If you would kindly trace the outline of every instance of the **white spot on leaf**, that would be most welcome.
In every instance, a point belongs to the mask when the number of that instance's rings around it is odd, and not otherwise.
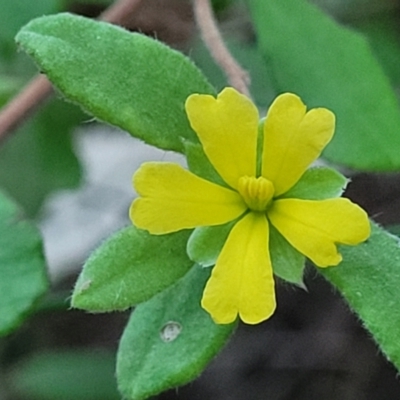
[[[173,321],[168,321],[162,328],[160,332],[160,336],[163,341],[167,343],[170,342],[174,341],[180,334],[182,330],[182,326],[177,322]]]

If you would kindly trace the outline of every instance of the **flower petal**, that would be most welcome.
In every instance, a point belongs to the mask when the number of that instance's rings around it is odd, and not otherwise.
[[[370,234],[370,224],[366,212],[357,205],[344,198],[339,198],[317,201],[293,199],[284,199],[275,201],[268,212],[268,218],[275,227],[288,241],[294,247],[314,262],[318,267],[337,265],[343,258],[338,251],[336,245],[338,243],[350,245],[356,245],[366,240]]]
[[[207,156],[214,167],[227,184],[236,189],[238,180],[241,176],[256,176],[256,161],[258,126],[259,117],[257,108],[249,99],[232,88],[226,88],[215,99],[213,96],[196,94],[189,96],[186,102],[186,110],[191,126],[196,132]]]
[[[317,159],[323,149],[330,141],[334,133],[335,117],[331,111],[323,108],[313,109],[306,113],[306,107],[297,95],[286,93],[277,97],[269,109],[264,127],[264,139],[262,159],[262,176],[272,181],[275,187],[275,195],[278,196],[292,187],[299,179],[311,163]]]
[[[230,233],[204,290],[202,301],[202,307],[209,312],[216,323],[225,324],[233,322],[239,313],[241,319],[247,324],[256,324],[270,317],[276,308],[273,273],[268,249],[269,229],[268,222],[263,214],[250,212],[235,225]]]
[[[209,226],[223,224],[238,217],[246,210],[246,206],[238,193],[200,178],[175,163],[150,162],[144,164],[138,169],[133,178],[134,186],[141,197],[133,202],[130,209],[130,217],[134,224],[139,228],[148,230],[151,234],[163,234],[199,226]]]

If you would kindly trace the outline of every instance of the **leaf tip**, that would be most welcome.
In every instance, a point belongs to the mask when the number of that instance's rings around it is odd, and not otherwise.
[[[84,279],[83,281],[79,280],[76,285],[73,293],[71,302],[71,306],[75,308],[81,308],[79,304],[79,296],[89,289],[93,281],[90,279]]]

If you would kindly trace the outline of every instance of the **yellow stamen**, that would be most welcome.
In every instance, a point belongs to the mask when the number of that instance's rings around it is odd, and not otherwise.
[[[265,211],[268,205],[272,199],[275,191],[274,187],[271,181],[263,177],[254,177],[244,176],[239,179],[238,186],[238,191],[249,208],[254,211]]]

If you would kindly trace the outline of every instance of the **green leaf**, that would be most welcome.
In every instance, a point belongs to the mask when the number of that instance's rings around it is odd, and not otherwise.
[[[195,265],[192,270],[174,285],[147,302],[140,305],[135,310],[121,339],[117,360],[117,377],[120,391],[128,400],[142,400],[166,390],[186,383],[198,376],[208,363],[219,351],[229,338],[236,324],[224,325],[218,325],[213,322],[208,314],[200,306],[200,301],[205,283],[209,277],[210,269],[205,269]]]
[[[305,257],[300,253],[276,230],[272,224],[270,224],[270,237],[269,241],[270,255],[274,274],[280,278],[303,288],[305,288],[303,281],[303,277],[305,265]]]
[[[273,72],[277,90],[294,92],[301,96],[309,108],[324,107],[331,109],[337,116],[337,128],[335,136],[324,152],[324,156],[333,162],[360,169],[378,171],[396,170],[400,168],[400,116],[397,100],[382,69],[374,57],[366,41],[362,36],[339,25],[305,0],[289,0],[275,1],[253,0],[248,2],[255,25],[260,49]]]
[[[400,293],[399,289],[400,275],[400,252],[399,239],[372,223],[372,234],[367,241],[355,247],[340,246],[340,251],[343,256],[343,261],[338,266],[325,269],[318,268],[319,272],[336,287],[363,321],[366,328],[371,332],[381,349],[395,366],[400,370],[400,344],[399,340],[400,314]]]
[[[16,368],[10,376],[12,388],[20,397],[33,400],[116,400],[120,399],[115,379],[115,354],[102,351],[91,352],[87,351],[72,350],[68,351],[47,352],[35,354],[18,364]]]
[[[186,98],[193,92],[215,94],[214,90],[202,74],[188,58],[160,43],[141,34],[130,33],[123,29],[112,25],[69,14],[60,14],[33,20],[20,31],[16,39],[25,51],[34,58],[40,67],[67,98],[82,105],[84,109],[98,118],[125,129],[134,136],[163,149],[184,152],[183,139],[198,142],[197,137],[190,127],[184,109]]]
[[[51,103],[18,131],[0,150],[0,183],[19,203],[28,215],[32,216],[36,214],[47,195],[53,191],[61,189],[77,187],[80,182],[81,174],[81,167],[72,149],[70,131],[82,118],[82,114],[78,108],[58,100]]]
[[[236,219],[232,221],[222,225],[196,228],[192,233],[187,244],[187,250],[188,254],[191,259],[204,267],[215,265],[218,257],[226,241],[231,230],[237,221]]]
[[[193,264],[186,254],[186,244],[191,231],[182,231],[166,235],[151,235],[147,232],[131,226],[113,235],[100,246],[89,258],[85,264],[76,284],[72,298],[72,306],[95,312],[118,310],[123,310],[147,300],[171,285],[188,271]]]
[[[220,176],[208,159],[201,144],[185,141],[184,145],[185,147],[185,152],[189,169],[192,172],[196,175],[225,187],[227,187],[227,185]]]
[[[313,200],[322,200],[332,198],[340,197],[346,187],[348,180],[341,174],[335,170],[327,167],[314,167],[307,170],[296,184],[288,191],[281,196],[283,198],[295,198]]]
[[[0,335],[7,334],[17,327],[26,317],[39,299],[48,290],[48,282],[40,232],[34,225],[22,218],[21,210],[7,197],[0,191],[0,312]]]

